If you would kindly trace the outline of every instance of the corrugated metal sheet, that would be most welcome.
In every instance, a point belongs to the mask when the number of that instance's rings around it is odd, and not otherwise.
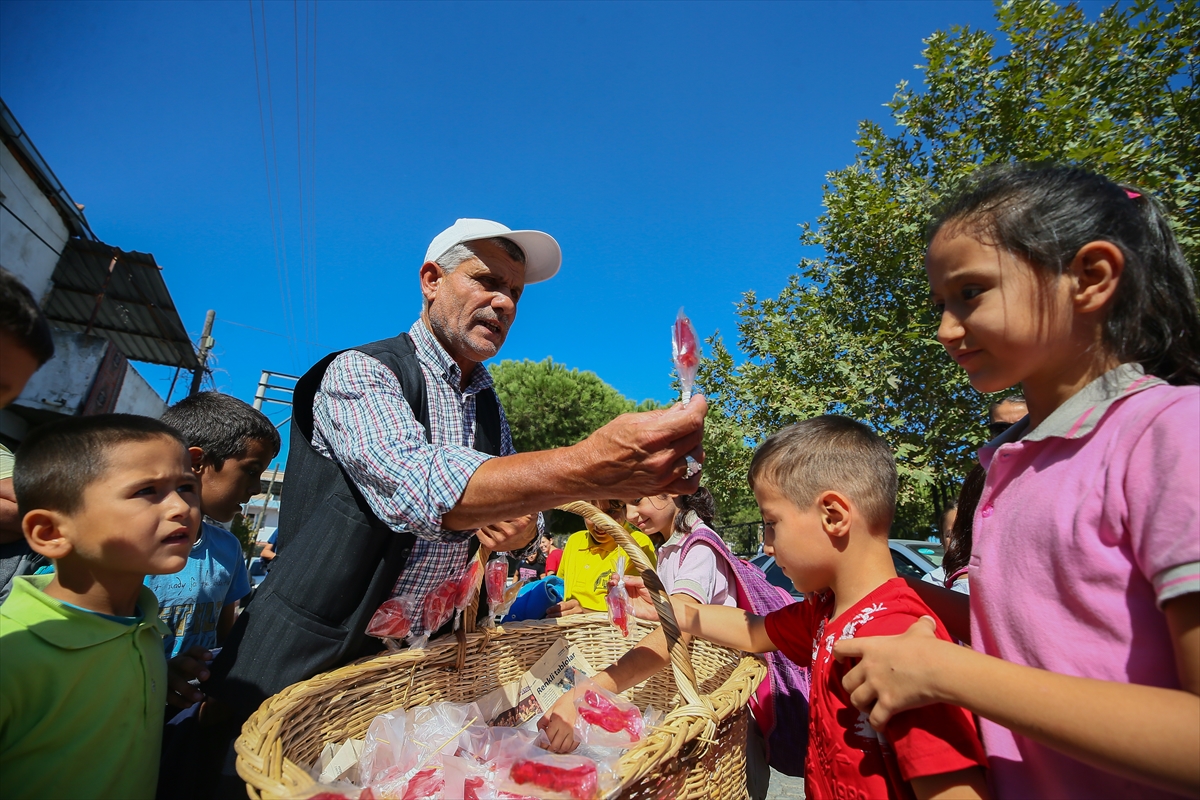
[[[53,275],[53,286],[44,305],[45,313],[55,326],[68,330],[93,333],[111,340],[128,359],[195,370],[199,367],[195,350],[170,296],[158,265],[151,254],[124,251],[99,242],[72,239],[64,250]]]

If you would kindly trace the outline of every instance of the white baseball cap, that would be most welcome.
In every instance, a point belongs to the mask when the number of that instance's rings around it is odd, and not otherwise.
[[[481,219],[462,218],[436,236],[430,244],[425,257],[425,262],[434,262],[449,250],[458,244],[501,236],[517,244],[525,254],[525,281],[527,285],[551,279],[559,270],[562,258],[560,247],[554,238],[543,232],[531,230],[513,231],[498,222]]]

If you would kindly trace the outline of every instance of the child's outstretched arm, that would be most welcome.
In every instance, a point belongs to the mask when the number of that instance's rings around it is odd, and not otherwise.
[[[693,635],[723,646],[755,653],[775,652],[777,648],[767,635],[763,617],[751,614],[734,607],[699,604],[674,594],[671,598],[673,612],[682,632]],[[641,578],[626,576],[623,580],[631,599],[634,616],[650,621],[658,622],[649,591]]]
[[[932,620],[920,619],[903,635],[844,639],[835,644],[834,653],[838,659],[861,659],[842,681],[857,708],[870,712],[871,725],[882,730],[894,713],[938,702],[956,704],[1023,735],[1098,768],[1176,792],[1195,796],[1200,788],[1200,656],[1200,595],[1193,593],[1169,600],[1164,609],[1175,651],[1181,691],[1068,676],[1011,663],[936,639]]]

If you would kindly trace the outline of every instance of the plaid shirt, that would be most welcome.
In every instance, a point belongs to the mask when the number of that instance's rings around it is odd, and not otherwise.
[[[481,366],[474,369],[466,389],[460,389],[461,370],[419,319],[409,330],[427,386],[432,444],[427,441],[424,429],[414,416],[395,375],[378,360],[350,349],[332,361],[315,396],[313,448],[341,465],[363,494],[373,512],[393,530],[412,533],[418,538],[392,595],[410,594],[420,599],[448,577],[461,574],[468,560],[468,543],[474,531],[444,531],[441,518],[457,505],[473,472],[491,456],[473,450],[477,394],[493,386],[490,372]],[[501,456],[515,453],[507,420],[501,407]]]

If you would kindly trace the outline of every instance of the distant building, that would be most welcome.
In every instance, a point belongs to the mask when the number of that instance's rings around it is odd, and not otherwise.
[[[261,531],[265,528],[275,529],[278,525],[280,502],[284,484],[285,470],[274,468],[264,472],[260,480],[260,492],[251,498],[243,508],[243,514],[251,531]]]
[[[36,373],[18,399],[8,408],[0,411],[0,439],[10,446],[17,444],[31,427],[59,416],[123,412],[159,417],[165,409],[165,402],[129,361],[173,366],[191,373],[201,366],[153,255],[126,251],[101,242],[91,230],[80,205],[75,204],[6,105],[0,99],[0,265],[19,277],[30,289],[52,325],[56,356]]]

